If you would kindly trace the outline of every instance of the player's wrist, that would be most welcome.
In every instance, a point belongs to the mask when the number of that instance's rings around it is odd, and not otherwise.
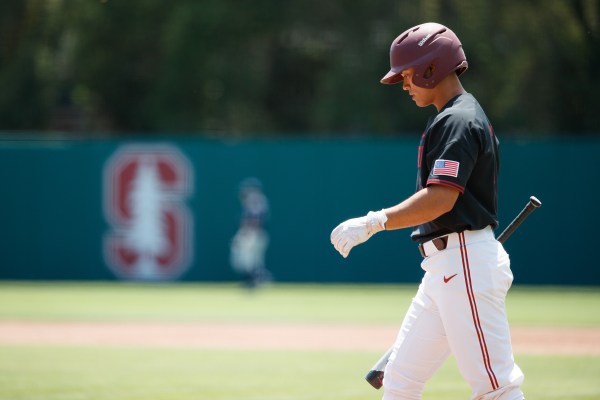
[[[383,209],[378,211],[371,211],[366,215],[368,233],[371,235],[386,229],[385,225],[388,219],[386,214]]]

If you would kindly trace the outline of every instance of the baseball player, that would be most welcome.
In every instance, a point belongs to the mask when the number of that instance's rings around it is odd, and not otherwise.
[[[397,205],[345,221],[336,227],[331,234],[331,242],[342,257],[347,257],[354,246],[364,242],[377,232],[412,227],[412,239],[417,242],[423,259],[421,266],[425,273],[416,295],[405,316],[384,373],[384,400],[421,399],[424,385],[452,352],[464,378],[472,387],[472,399],[494,399],[511,400],[524,399],[520,387],[525,376],[514,361],[504,300],[513,280],[508,254],[492,232],[498,226],[497,211],[497,182],[499,167],[498,141],[487,117],[474,96],[464,90],[458,77],[469,67],[459,38],[449,28],[436,23],[426,23],[408,29],[393,41],[390,52],[391,69],[380,81],[385,84],[400,84],[418,107],[434,106],[438,112],[428,120],[418,148],[418,165],[416,193]]]
[[[245,285],[250,288],[254,288],[271,281],[272,275],[265,265],[265,255],[269,241],[269,236],[265,228],[269,213],[269,202],[262,190],[262,183],[257,178],[251,177],[245,179],[240,185],[239,196],[242,207],[242,214],[239,228],[231,242],[230,251],[230,261],[234,270],[243,275]]]

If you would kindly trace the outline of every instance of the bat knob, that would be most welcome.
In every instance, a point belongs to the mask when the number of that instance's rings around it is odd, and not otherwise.
[[[537,208],[541,206],[542,205],[541,201],[534,196],[531,196],[530,198],[530,202],[533,206]]]
[[[366,381],[372,386],[376,389],[380,389],[383,385],[383,381],[384,373],[383,371],[373,370],[371,370],[365,377]]]

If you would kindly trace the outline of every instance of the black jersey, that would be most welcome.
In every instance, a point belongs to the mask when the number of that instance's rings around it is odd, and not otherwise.
[[[464,93],[453,98],[435,115],[429,119],[419,147],[418,160],[417,192],[427,186],[436,184],[448,186],[459,190],[460,194],[452,210],[432,221],[415,227],[411,236],[414,241],[423,242],[449,233],[482,229],[489,225],[494,228],[498,227],[497,212],[497,180],[499,168],[498,141],[494,134],[492,127],[483,110],[472,94]]]

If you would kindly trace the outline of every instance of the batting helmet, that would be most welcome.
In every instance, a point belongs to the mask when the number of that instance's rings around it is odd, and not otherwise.
[[[468,65],[462,44],[452,30],[438,23],[423,23],[405,31],[394,40],[390,49],[390,63],[391,69],[380,81],[384,84],[396,84],[403,80],[401,73],[404,69],[414,68],[414,73],[412,81],[414,85],[424,88],[433,88],[445,77],[456,70],[458,76],[467,69]]]

